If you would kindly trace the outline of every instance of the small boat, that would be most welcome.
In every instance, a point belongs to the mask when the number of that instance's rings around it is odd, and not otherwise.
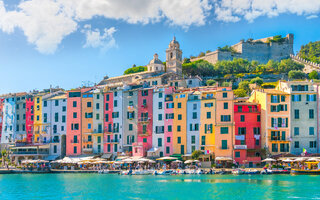
[[[133,170],[132,175],[150,175],[154,172],[147,170],[139,170],[138,171],[134,171]]]
[[[260,172],[258,170],[254,169],[255,170],[249,169],[249,171],[245,171],[245,174],[249,175],[260,174]]]
[[[269,169],[265,169],[261,171],[260,174],[273,174],[273,171]]]
[[[232,173],[234,175],[240,175],[245,174],[245,170],[241,169],[235,169],[237,170],[233,170]]]
[[[316,159],[309,159],[310,161],[304,163],[308,165],[307,169],[291,169],[291,174],[298,175],[302,174],[315,175],[320,175],[320,161]]]
[[[171,170],[163,170],[165,171],[161,171],[157,172],[159,171],[154,171],[154,175],[170,175],[174,172]]]

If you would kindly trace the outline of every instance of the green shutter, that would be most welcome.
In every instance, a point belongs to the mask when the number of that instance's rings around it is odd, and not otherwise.
[[[299,101],[301,101],[301,95],[299,95]]]
[[[310,101],[310,97],[307,93],[306,98],[307,96],[307,101]]]

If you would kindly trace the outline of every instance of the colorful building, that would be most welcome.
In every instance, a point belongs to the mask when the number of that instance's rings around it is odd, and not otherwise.
[[[259,104],[246,102],[242,103],[234,103],[234,112],[235,130],[234,155],[234,159],[238,164],[245,165],[248,167],[256,166],[257,163],[260,163],[262,150],[261,149],[261,109]]]
[[[113,97],[113,92],[109,91],[105,93],[104,94],[104,153],[109,153],[109,154],[113,153],[113,144],[114,144],[119,141],[117,141],[113,140],[113,102],[114,104]]]
[[[103,126],[104,128],[104,123],[103,118],[104,118],[103,114],[104,110],[104,99],[103,90],[101,89],[97,89],[93,90],[93,135],[93,154],[99,154],[103,153],[103,137],[104,131]]]
[[[4,99],[3,112],[3,122],[2,127],[1,144],[7,144],[14,143],[15,132],[16,122],[16,117],[15,113],[16,107],[15,101],[16,103],[16,98],[14,95],[10,95]]]
[[[164,93],[165,97],[164,104],[164,113],[165,117],[164,126],[164,140],[165,152],[165,156],[168,156],[173,154],[173,125],[174,115],[173,111],[174,107],[173,97],[174,87],[166,87]]]
[[[81,119],[82,147],[82,154],[93,154],[93,105],[93,91],[91,90],[87,90],[89,91],[82,92],[81,97]]]
[[[261,106],[261,146],[266,149],[267,156],[275,155],[289,152],[290,148],[290,126],[289,122],[290,116],[290,97],[289,93],[274,89],[265,89],[263,90],[254,90],[249,100],[251,102],[255,103],[259,103]]]
[[[27,143],[30,144],[34,141],[33,135],[34,131],[34,126],[33,128],[34,122],[34,99],[33,95],[28,95],[26,98],[26,114],[25,112],[26,118],[26,128],[25,126],[27,137]]]

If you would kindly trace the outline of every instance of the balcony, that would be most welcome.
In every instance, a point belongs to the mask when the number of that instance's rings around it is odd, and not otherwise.
[[[150,132],[146,131],[140,131],[139,130],[138,135],[143,137],[146,136],[150,136],[151,135]]]
[[[273,142],[275,141],[276,142],[290,142],[290,139],[288,138],[283,137],[279,136],[271,136],[267,138],[269,139],[269,140]]]
[[[148,124],[150,122],[150,118],[146,117],[141,117],[143,118],[139,118],[138,121],[139,123],[144,124]]]
[[[103,132],[103,130],[101,129],[94,129],[92,133],[95,134],[102,134]]]
[[[105,134],[112,134],[113,133],[111,128],[111,131],[109,128],[105,128],[104,131]]]
[[[83,148],[83,150],[82,148],[83,152],[92,152],[93,150],[93,148]]]
[[[81,140],[85,143],[94,142],[91,140],[85,139]]]
[[[70,143],[74,144],[79,143],[79,140],[70,140]]]
[[[237,150],[238,149],[239,150],[243,149],[247,149],[247,145],[234,145],[234,149]]]

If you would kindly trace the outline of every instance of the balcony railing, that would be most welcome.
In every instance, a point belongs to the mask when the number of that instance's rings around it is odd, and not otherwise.
[[[106,128],[104,129],[104,133],[109,134],[113,133],[112,132],[112,129]]]
[[[267,138],[271,141],[290,141],[289,138],[284,137],[280,136],[271,136]]]
[[[139,118],[138,121],[140,123],[149,123],[150,119],[151,118],[145,117],[141,117],[143,118]]]
[[[76,143],[80,143],[79,142],[78,138],[77,140],[73,140],[73,138],[70,142],[74,144]]]
[[[151,135],[149,131],[140,131],[139,130],[138,135],[143,136],[150,136]]]
[[[247,149],[247,145],[234,145],[234,149]]]

